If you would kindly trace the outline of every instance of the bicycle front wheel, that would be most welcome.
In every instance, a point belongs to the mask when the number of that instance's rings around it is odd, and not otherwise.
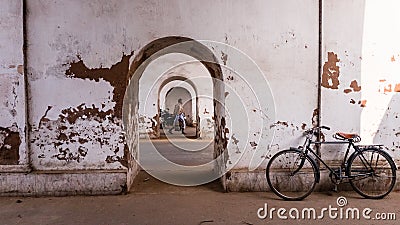
[[[385,152],[379,149],[373,148],[363,150],[360,152],[355,152],[349,159],[347,173],[350,178],[350,183],[354,190],[365,198],[378,199],[382,198],[389,194],[394,187],[396,180],[396,167],[391,157]]]
[[[308,155],[304,155],[301,151],[293,149],[282,151],[274,155],[269,162],[266,169],[266,176],[270,189],[278,196],[286,200],[301,200],[308,196],[313,190],[317,181],[318,170],[313,160]]]

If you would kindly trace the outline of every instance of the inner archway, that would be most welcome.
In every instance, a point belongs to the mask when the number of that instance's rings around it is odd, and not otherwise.
[[[196,117],[197,119],[196,106],[196,94],[190,91],[181,85],[184,82],[174,82],[172,81],[162,88],[159,95],[160,97],[159,104],[160,102],[160,130],[164,132],[164,133],[168,133],[169,127],[173,125],[175,105],[181,100],[183,109],[184,116],[187,128],[193,128],[188,133],[189,129],[185,129],[187,134],[184,135],[187,137],[197,138],[196,126],[197,124]]]

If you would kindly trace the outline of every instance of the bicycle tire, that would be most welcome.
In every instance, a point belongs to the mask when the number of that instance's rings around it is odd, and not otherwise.
[[[394,162],[390,156],[385,152],[376,148],[368,148],[358,152],[354,152],[349,159],[346,173],[350,178],[350,183],[352,187],[357,193],[366,198],[373,199],[381,199],[390,193],[394,188],[396,181],[396,167]],[[371,168],[367,167],[365,160],[367,160]]]
[[[272,157],[268,163],[266,170],[266,176],[269,187],[275,194],[285,200],[301,200],[307,197],[314,189],[317,182],[317,175],[319,171],[313,159],[309,156],[303,154],[300,150],[292,149],[280,151]],[[304,160],[303,165],[300,161]]]

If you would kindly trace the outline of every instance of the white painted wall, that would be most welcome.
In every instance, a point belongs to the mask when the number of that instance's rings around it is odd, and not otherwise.
[[[13,151],[14,148],[18,155],[12,160],[0,160],[0,170],[26,170],[25,166],[28,162],[26,138],[26,116],[24,68],[23,43],[23,24],[22,5],[20,1],[6,0],[0,0],[0,17],[0,150],[8,152]],[[11,143],[7,140],[10,136],[12,132],[16,132],[19,140]],[[9,153],[0,152],[3,157]]]
[[[322,102],[321,115],[322,123],[330,126],[334,129],[327,133],[327,138],[332,139],[331,134],[338,131],[361,134],[363,144],[383,144],[389,148],[388,152],[398,160],[400,145],[400,121],[398,114],[400,110],[399,97],[400,85],[397,93],[395,88],[400,82],[397,75],[400,71],[399,60],[400,45],[397,40],[400,36],[399,25],[399,14],[394,12],[400,6],[398,1],[387,1],[383,2],[373,1],[337,1],[329,0],[324,2],[323,31],[323,64],[328,61],[327,56],[329,52],[333,52],[340,61],[336,63],[340,70],[339,85],[338,89],[322,88]],[[337,149],[330,148],[325,156],[330,159],[334,159],[344,152]],[[349,86],[355,79],[362,90],[355,90]]]

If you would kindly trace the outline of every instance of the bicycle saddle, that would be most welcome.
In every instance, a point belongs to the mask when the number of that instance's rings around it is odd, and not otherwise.
[[[345,133],[341,132],[338,132],[335,134],[342,138],[347,139],[352,139],[359,136],[358,135],[358,134]]]
[[[333,136],[333,137],[340,140],[352,140],[354,142],[359,142],[361,141],[361,137],[357,134],[348,133],[338,132]]]

